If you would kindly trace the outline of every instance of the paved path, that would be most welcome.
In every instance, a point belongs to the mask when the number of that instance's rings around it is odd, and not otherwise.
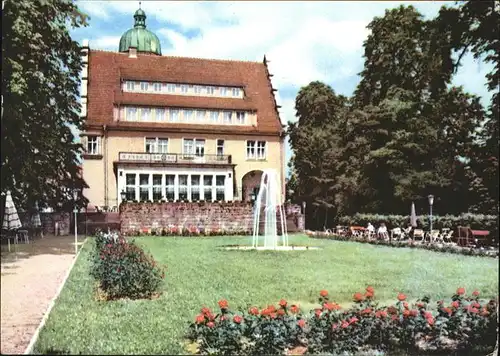
[[[1,343],[0,354],[22,354],[26,349],[52,299],[55,295],[66,274],[74,258],[74,248],[69,237],[54,237],[50,236],[28,245],[16,245],[17,252],[6,253],[7,246],[2,246],[1,277]]]

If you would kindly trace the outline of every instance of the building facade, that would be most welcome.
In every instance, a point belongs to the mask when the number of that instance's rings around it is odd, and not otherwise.
[[[141,9],[134,14],[135,26],[122,35],[118,52],[90,50],[88,41],[83,41],[82,52],[85,64],[82,75],[82,111],[86,124],[81,136],[85,151],[83,158],[83,176],[89,187],[83,192],[93,206],[113,208],[119,205],[124,194],[128,200],[146,201],[169,200],[200,201],[233,200],[250,200],[259,187],[263,169],[276,169],[280,178],[280,199],[284,202],[285,188],[285,176],[284,128],[280,120],[266,59],[262,62],[253,62],[162,56],[160,42],[155,34],[146,29],[146,15]]]

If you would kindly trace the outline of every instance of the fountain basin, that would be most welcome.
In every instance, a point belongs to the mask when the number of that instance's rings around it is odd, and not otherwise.
[[[246,246],[243,245],[239,246],[227,246],[223,248],[226,250],[256,250],[260,251],[264,250],[275,251],[298,251],[313,250],[317,250],[321,249],[320,247],[312,246],[291,246],[293,245],[285,246],[268,247],[260,246],[255,247],[251,246]]]

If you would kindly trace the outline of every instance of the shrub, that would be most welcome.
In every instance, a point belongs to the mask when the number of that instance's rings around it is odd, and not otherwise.
[[[128,242],[122,237],[120,237],[116,234],[103,234],[101,233],[96,236],[96,248],[91,269],[91,274],[99,284],[101,291],[105,294],[108,299],[128,298],[133,299],[150,297],[157,291],[165,276],[163,268],[159,267],[154,260],[152,256],[148,255],[138,246],[133,242]]]
[[[459,288],[448,304],[438,300],[436,309],[429,308],[429,298],[425,297],[412,304],[408,303],[406,294],[399,293],[395,303],[387,307],[379,307],[374,298],[375,290],[371,287],[367,287],[366,292],[353,294],[354,305],[345,311],[336,303],[329,299],[328,292],[324,290],[320,292],[319,307],[307,313],[301,312],[298,306],[289,304],[282,299],[277,306],[271,305],[261,310],[254,306],[236,313],[230,311],[228,302],[224,300],[219,301],[220,313],[215,314],[208,308],[204,307],[189,327],[187,338],[196,345],[197,353],[226,355],[233,354],[246,355],[306,353],[340,354],[345,353],[352,354],[362,351],[385,351],[427,353],[463,353],[491,352],[495,346],[497,321],[497,301],[480,301],[478,292],[474,292],[471,297],[466,297],[463,288]]]

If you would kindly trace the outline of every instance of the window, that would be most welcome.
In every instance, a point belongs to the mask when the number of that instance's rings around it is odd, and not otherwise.
[[[213,199],[212,192],[212,188],[213,176],[209,175],[204,175],[203,179],[204,193],[204,200],[207,201],[212,201]]]
[[[170,120],[173,121],[179,121],[179,110],[177,109],[173,109],[171,110],[170,111]]]
[[[176,92],[175,91],[175,85],[170,83],[168,84],[167,85],[167,92],[172,93]]]
[[[127,91],[134,91],[135,83],[132,81],[127,81],[126,83],[126,87]]]
[[[144,121],[150,121],[151,117],[151,109],[147,108],[142,108],[141,113],[141,120]]]
[[[198,110],[196,116],[197,114],[197,121],[201,122],[205,121],[206,113],[206,111],[204,110]]]
[[[245,124],[246,118],[246,113],[244,112],[236,112],[236,123],[241,125]]]
[[[199,157],[203,157],[204,156],[204,152],[205,140],[203,139],[184,139],[183,150],[183,154],[189,156],[194,155]]]
[[[184,93],[188,93],[188,85],[181,85],[181,92]]]
[[[99,137],[97,136],[87,136],[87,154],[91,155],[95,155],[99,154]]]
[[[194,119],[194,114],[193,110],[185,110],[184,115],[185,121],[193,121]]]
[[[218,156],[220,156],[224,155],[224,140],[220,139],[217,140],[216,152]]]
[[[199,201],[200,199],[200,175],[192,175],[191,178],[191,201]]]
[[[141,82],[140,87],[142,92],[143,91],[148,91],[149,89],[149,83],[147,82]]]
[[[182,200],[187,201],[188,199],[188,176],[186,175],[179,175],[179,200]]]
[[[150,184],[149,177],[150,179],[150,174],[139,174],[139,185],[140,183],[139,190],[139,197],[140,201],[148,201],[149,199],[149,192]]]
[[[217,175],[216,178],[216,200],[219,201],[224,201],[225,199],[225,180],[226,176],[224,175]]]
[[[161,153],[168,153],[168,139],[166,138],[158,138],[158,152]]]
[[[266,157],[266,142],[264,141],[247,141],[247,159],[265,159]]]
[[[168,139],[166,138],[146,138],[145,145],[145,151],[148,153],[168,153]]]
[[[153,174],[153,201],[158,201],[162,199],[162,175],[160,174]]]
[[[156,111],[156,121],[165,121],[165,109],[161,108],[157,108]]]
[[[240,97],[241,93],[240,95],[240,89],[238,88],[232,88],[232,96],[235,97]]]
[[[256,142],[254,141],[247,141],[247,159],[255,159],[256,155]]]
[[[161,92],[162,86],[162,84],[160,83],[155,82],[157,83],[153,83],[153,90],[156,92]]]
[[[207,96],[208,95],[214,95],[215,89],[215,88],[211,86],[207,86],[206,89]]]
[[[265,159],[266,157],[266,142],[264,141],[258,141],[257,144],[257,159]]]
[[[165,176],[166,180],[166,199],[169,200],[175,200],[175,175],[167,175]]]
[[[227,96],[227,92],[228,92],[226,87],[220,87],[220,95],[223,96]]]
[[[210,114],[210,118],[211,122],[216,123],[218,122],[219,114],[219,112],[217,111],[211,111]]]
[[[146,138],[145,145],[145,151],[148,153],[156,153],[157,151],[157,139],[155,138]]]
[[[224,124],[231,124],[232,122],[232,112],[230,111],[224,111],[223,114]]]
[[[136,200],[136,174],[126,174],[126,196],[128,201],[135,200]]]
[[[194,87],[194,93],[197,94],[201,94],[202,90],[202,86],[196,85]]]
[[[129,121],[136,121],[137,119],[137,109],[132,107],[128,107],[126,113],[126,120]]]

